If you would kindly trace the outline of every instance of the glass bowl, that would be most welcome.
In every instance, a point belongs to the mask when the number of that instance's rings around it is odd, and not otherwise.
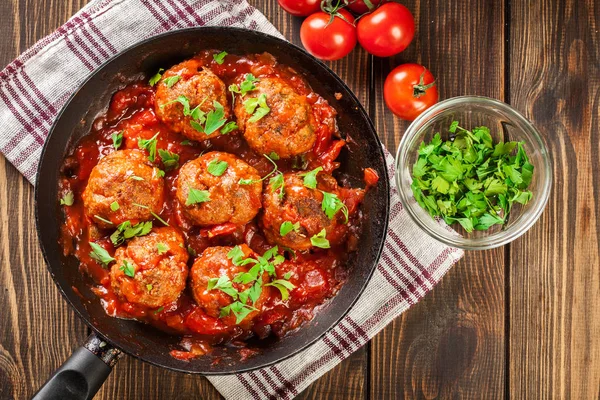
[[[498,247],[511,242],[526,232],[538,219],[547,203],[552,184],[552,170],[551,161],[545,144],[539,133],[527,119],[509,105],[490,98],[474,96],[464,96],[449,99],[436,104],[414,120],[405,133],[398,148],[396,159],[396,183],[402,204],[414,221],[428,234],[439,241],[451,246],[471,250],[480,250]],[[525,205],[514,203],[507,222],[503,225],[495,225],[485,231],[475,231],[468,233],[458,224],[454,224],[450,230],[441,219],[433,218],[416,201],[411,190],[412,176],[412,168],[418,156],[418,149],[422,141],[430,142],[436,132],[441,132],[442,140],[448,140],[448,129],[453,120],[459,121],[460,126],[469,130],[478,126],[488,126],[494,142],[502,141],[524,141],[524,148],[534,169],[533,177],[528,189],[532,191],[534,197]]]

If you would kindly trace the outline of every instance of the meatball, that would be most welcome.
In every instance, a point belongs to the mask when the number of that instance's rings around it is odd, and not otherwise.
[[[198,305],[203,308],[206,314],[216,318],[220,316],[221,309],[229,305],[234,301],[233,297],[218,289],[208,290],[208,283],[211,278],[227,277],[231,282],[232,287],[240,293],[252,286],[253,282],[246,284],[234,283],[233,280],[237,274],[247,272],[254,264],[249,264],[242,266],[237,266],[226,256],[234,247],[209,247],[196,259],[191,269],[190,276],[190,287],[194,298]],[[253,305],[257,310],[248,314],[241,323],[243,325],[253,319],[260,311],[265,301],[268,297],[270,288],[263,286],[261,295]],[[247,245],[243,244],[239,246],[244,254],[245,258],[252,257],[257,257]],[[234,325],[236,319],[232,312],[229,316],[222,319],[228,325]],[[264,273],[262,277],[264,283],[268,282],[268,274]],[[247,305],[253,304],[248,299]]]
[[[185,288],[188,271],[187,263],[188,257],[182,234],[176,229],[169,227],[154,228],[148,235],[134,238],[125,246],[118,248],[115,254],[115,262],[110,271],[111,285],[117,295],[125,301],[152,308],[164,306],[174,302]]]
[[[184,107],[180,102],[174,101],[181,95],[188,99],[190,111],[200,104],[200,110],[207,114],[215,109],[214,102],[219,102],[224,109],[224,118],[228,118],[231,113],[228,103],[227,89],[224,82],[210,70],[204,67],[195,58],[174,66],[165,72],[157,86],[155,98],[155,111],[160,120],[172,130],[194,140],[203,140],[221,135],[219,129],[208,135],[195,129],[191,124],[192,117],[184,115]],[[170,87],[165,83],[165,79],[174,77],[179,75],[180,79]]]
[[[86,215],[102,228],[111,228],[127,220],[134,224],[138,222],[153,219],[152,212],[160,213],[163,206],[163,179],[158,168],[154,167],[143,152],[136,150],[120,150],[105,156],[91,171],[87,185],[82,195]]]
[[[289,158],[309,151],[313,146],[316,140],[315,128],[316,124],[312,109],[306,97],[296,93],[293,88],[282,79],[278,78],[261,78],[256,85],[256,90],[249,92],[246,96],[237,98],[234,111],[237,118],[240,130],[244,132],[244,136],[250,146],[256,151],[263,154],[270,154],[274,151],[280,158]],[[266,102],[270,110],[268,114],[255,122],[248,121],[252,115],[247,111],[244,102],[250,98],[257,98],[266,94]]]
[[[262,182],[258,172],[252,167],[232,154],[221,152],[209,152],[187,163],[181,167],[176,183],[176,197],[185,215],[196,225],[205,226],[227,223],[242,225],[247,223],[255,217],[261,207]],[[225,171],[219,171],[217,166],[226,167]],[[241,179],[245,179],[248,184],[240,184]]]
[[[327,238],[331,244],[338,244],[343,241],[347,233],[346,218],[340,210],[330,219],[322,209],[323,191],[339,196],[339,187],[334,177],[321,172],[317,176],[317,189],[312,189],[304,186],[304,178],[297,173],[289,173],[284,175],[284,195],[280,197],[280,190],[274,190],[270,187],[266,188],[263,194],[263,211],[261,223],[265,236],[269,243],[291,248],[295,250],[305,250],[313,247],[310,238],[325,229]],[[287,221],[293,224],[298,224],[298,228],[292,230],[283,237],[280,232],[281,225]]]

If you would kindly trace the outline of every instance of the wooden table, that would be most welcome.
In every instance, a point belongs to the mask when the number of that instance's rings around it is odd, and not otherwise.
[[[417,62],[428,66],[437,78],[442,99],[465,94],[489,96],[505,101],[524,113],[544,134],[554,161],[554,186],[547,209],[537,224],[524,236],[506,247],[482,252],[469,252],[426,298],[387,327],[367,345],[309,387],[299,398],[379,399],[388,398],[551,398],[598,399],[600,395],[600,247],[599,238],[600,184],[600,2],[589,0],[403,0],[416,17],[417,35],[410,47],[398,56],[387,59],[372,58],[358,47],[348,58],[329,64],[355,91],[374,120],[380,137],[393,152],[408,124],[394,117],[384,106],[381,84],[392,67],[405,62]],[[28,398],[87,335],[88,330],[60,296],[47,271],[35,236],[33,187],[0,155],[0,398]],[[204,378],[169,372],[125,356],[98,395],[98,399],[185,399],[218,397],[218,393]],[[43,36],[53,31],[85,4],[87,0],[1,0],[0,5],[0,67],[5,65]],[[275,0],[252,1],[289,40],[299,44],[300,19],[290,17],[279,9]]]

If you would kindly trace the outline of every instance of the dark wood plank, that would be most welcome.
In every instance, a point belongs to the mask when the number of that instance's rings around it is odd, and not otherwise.
[[[297,397],[301,399],[328,399],[332,398],[347,399],[362,399],[366,397],[367,373],[367,354],[366,347],[363,347],[315,382]],[[370,68],[370,59],[364,50],[358,47],[348,57],[328,64],[348,85],[357,96],[363,105],[368,109],[369,105],[369,88],[367,79]],[[293,17],[283,11],[278,5],[277,0],[251,1],[251,3],[263,13],[286,38],[296,44],[301,46],[299,33],[302,19]]]
[[[504,249],[481,252],[469,252],[425,299],[404,314],[372,340],[370,398],[502,398],[504,389],[505,352],[504,335]],[[428,67],[437,78],[441,99],[467,94],[488,96],[503,99],[504,77],[504,1],[489,2],[474,0],[455,2],[440,0],[422,1],[402,1],[414,14],[417,24],[415,40],[407,50],[396,57],[374,60],[375,122],[380,136],[389,149],[394,153],[408,123],[393,116],[385,106],[382,90],[384,79],[392,68],[405,62],[418,62]]]
[[[33,187],[0,155],[0,265],[0,311],[2,323],[0,327],[0,399],[28,399],[60,363],[70,355],[71,351],[86,335],[87,330],[63,300],[46,269],[35,232]],[[84,2],[72,1],[59,7],[54,6],[49,13],[51,2],[10,0],[0,2],[0,64],[2,68],[23,51],[44,35],[51,32],[82,6]]]
[[[600,399],[600,247],[599,243],[600,187],[599,135],[600,105],[600,4],[593,0],[511,0],[510,102],[532,121],[545,138],[554,162],[554,185],[548,206],[538,223],[521,239],[513,243],[510,261],[510,397],[523,398],[528,394],[540,399],[562,398],[583,399]]]

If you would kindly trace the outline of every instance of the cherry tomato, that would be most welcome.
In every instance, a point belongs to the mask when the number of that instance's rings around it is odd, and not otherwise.
[[[408,47],[414,36],[415,30],[415,24],[413,16],[406,7],[398,3],[384,3],[373,12],[362,17],[359,21],[357,27],[357,34],[359,43],[370,53],[379,57],[388,57],[401,52]]]
[[[320,10],[321,0],[278,0],[279,5],[287,12],[292,15],[297,16],[307,16],[316,12]]]
[[[420,114],[438,101],[438,90],[433,75],[425,67],[418,64],[402,64],[390,72],[385,81],[384,86],[384,95],[385,101],[389,109],[397,116],[403,119],[412,121]]]
[[[370,11],[369,7],[366,5],[364,0],[347,0],[348,8],[355,13],[359,15],[365,14],[366,13]],[[370,0],[370,3],[374,6],[372,7],[377,7],[378,5],[384,1],[385,0]]]
[[[318,12],[311,15],[305,19],[301,26],[300,35],[302,43],[308,52],[319,59],[328,60],[337,60],[349,54],[355,46],[357,40],[356,33],[356,29],[353,25],[354,19],[352,15],[346,10],[341,9],[336,12],[342,16],[336,15],[330,23],[331,15],[324,12]]]

